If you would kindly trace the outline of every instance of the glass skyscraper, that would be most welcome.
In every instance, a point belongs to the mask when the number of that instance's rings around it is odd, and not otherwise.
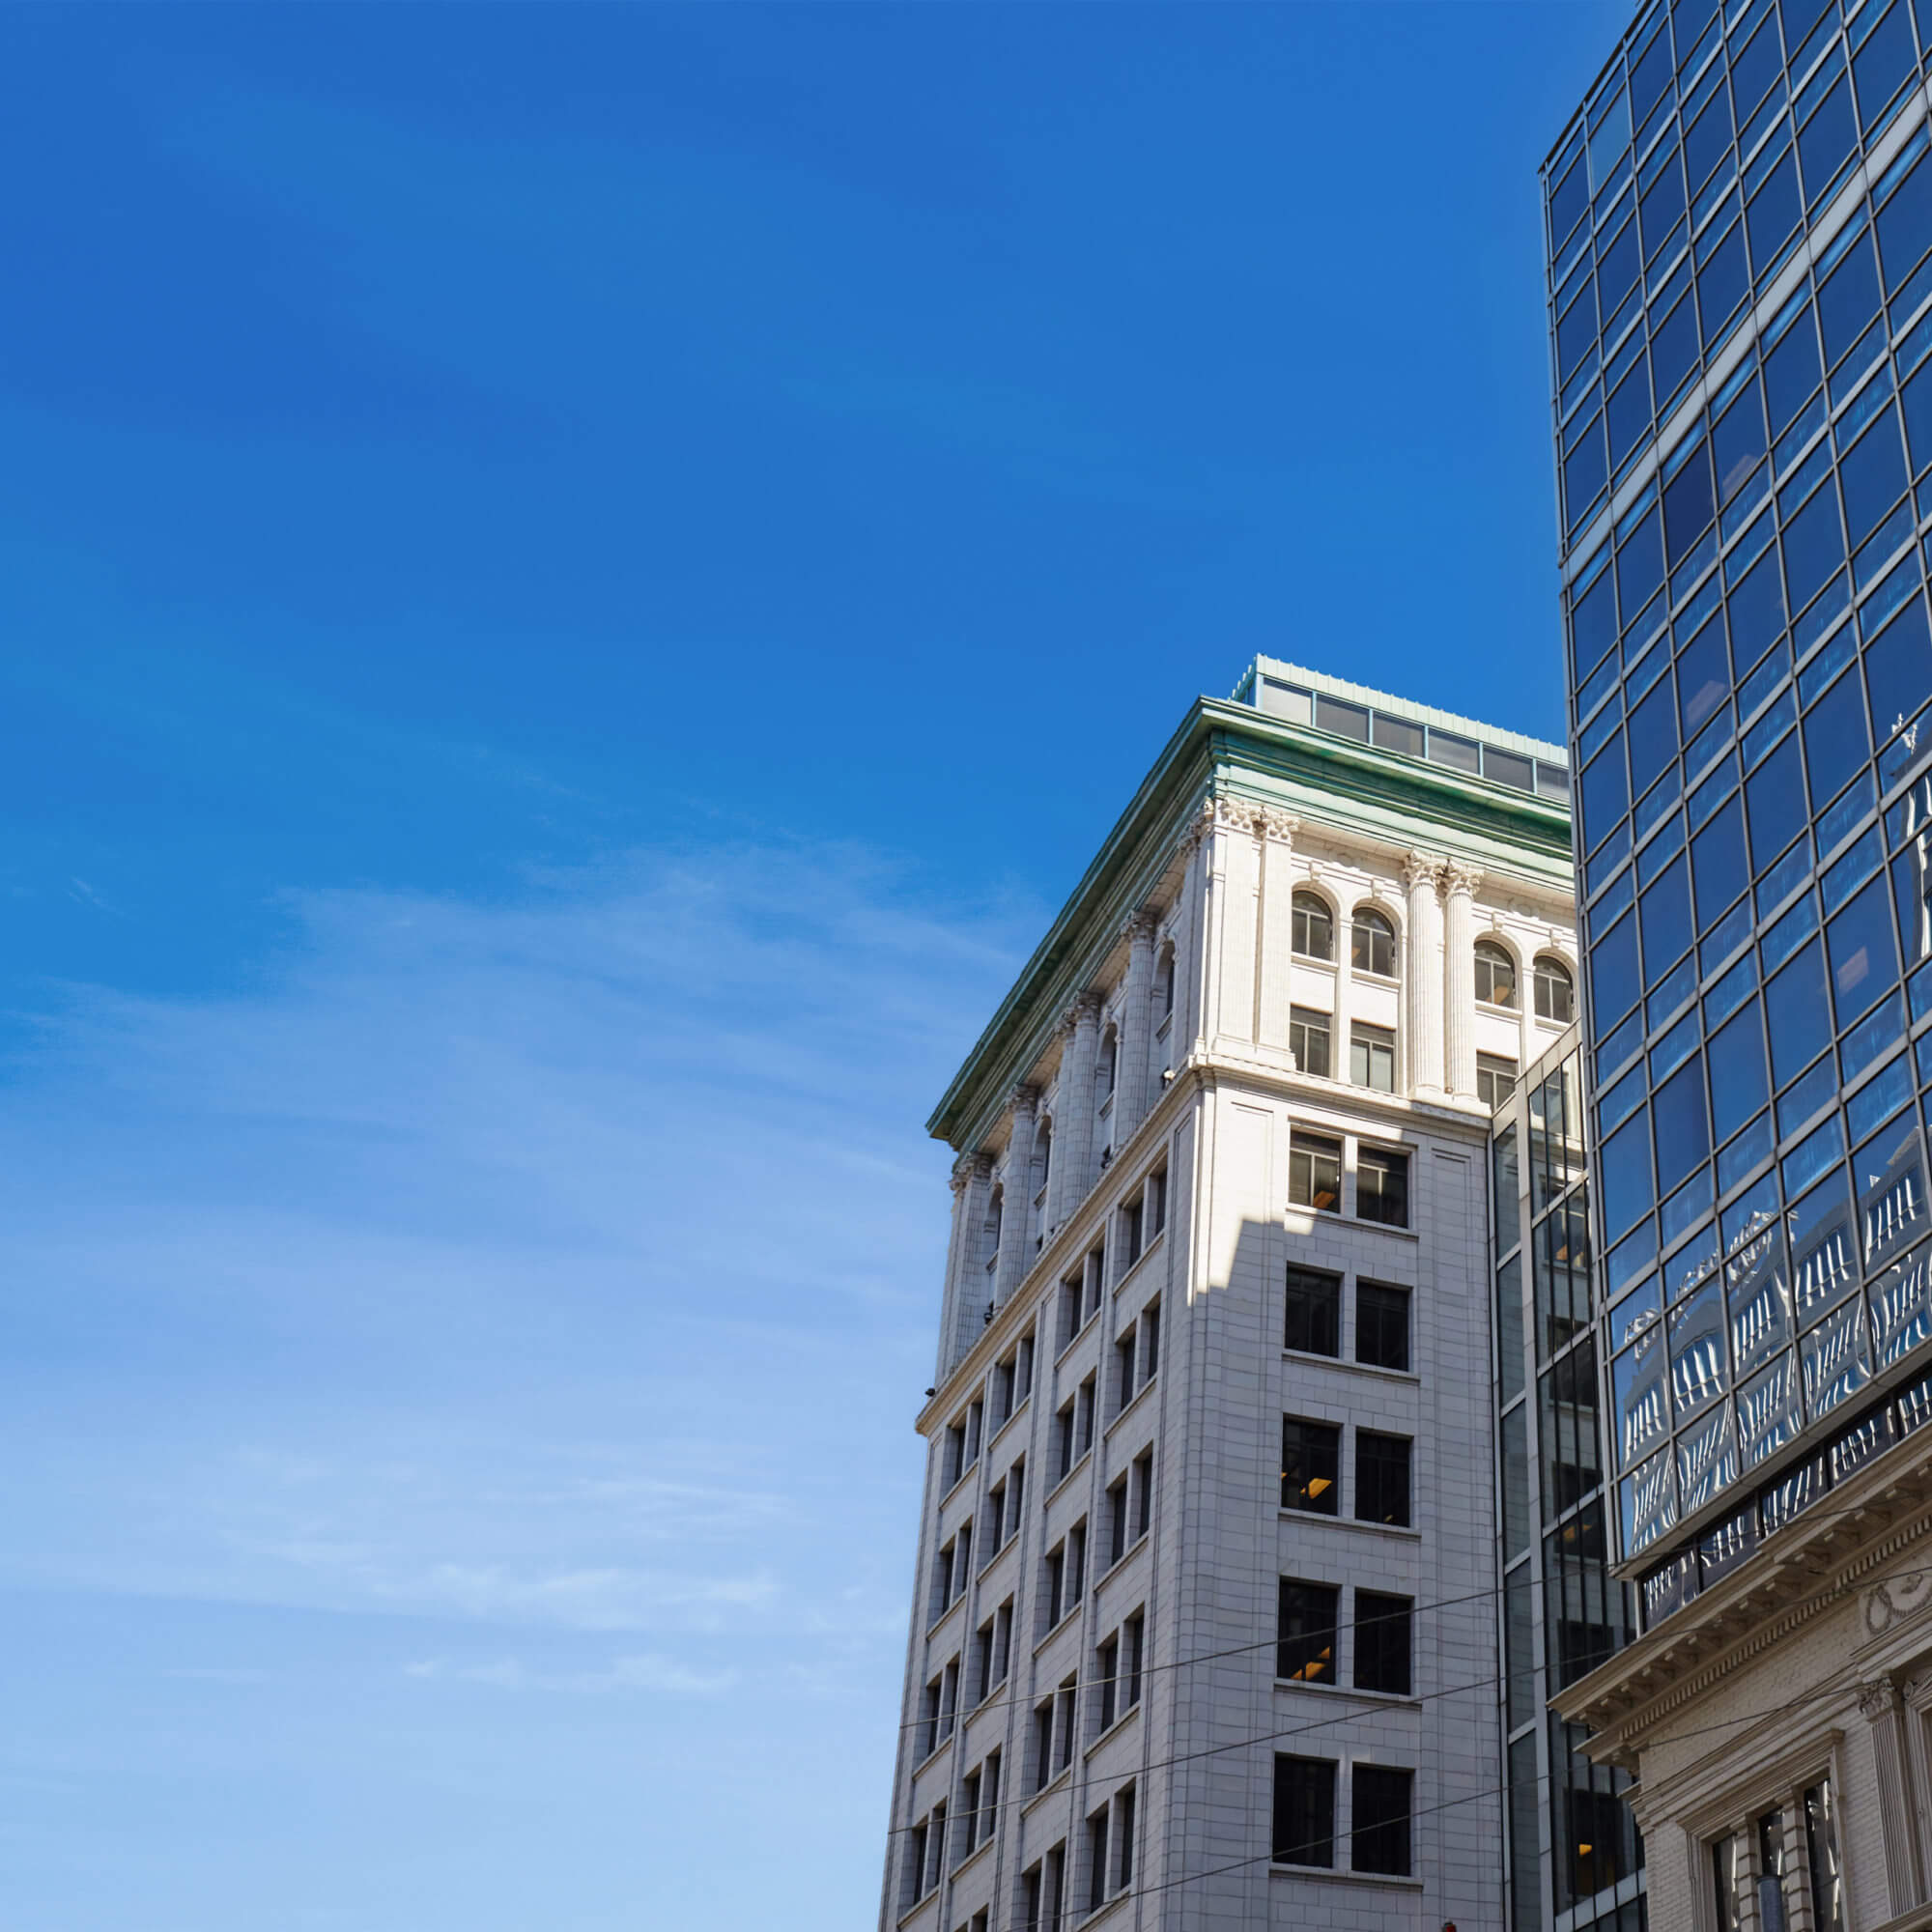
[[[1587,997],[1583,1042],[1599,1256],[1592,1321],[1607,1418],[1613,1566],[1635,1584],[1640,1628],[1651,1629],[1927,1414],[1926,1190],[1919,1107],[1932,1076],[1927,862],[1932,853],[1932,648],[1922,554],[1932,536],[1932,170],[1924,68],[1932,46],[1932,0],[1661,0],[1642,7],[1543,171],[1579,905]]]

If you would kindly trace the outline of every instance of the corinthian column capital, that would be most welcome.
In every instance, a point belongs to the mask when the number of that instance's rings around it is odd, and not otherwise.
[[[1262,807],[1259,814],[1262,834],[1266,838],[1291,847],[1299,826],[1299,818],[1294,814],[1274,807]]]
[[[1449,860],[1441,867],[1442,889],[1445,895],[1472,895],[1480,885],[1484,875],[1482,869],[1460,860]]]
[[[1402,861],[1402,872],[1406,888],[1412,893],[1420,886],[1436,887],[1440,881],[1446,863],[1442,857],[1412,848]]]

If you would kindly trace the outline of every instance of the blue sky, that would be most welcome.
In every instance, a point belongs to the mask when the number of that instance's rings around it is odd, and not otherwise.
[[[1545,6],[14,9],[0,20],[10,72],[0,374],[0,619],[4,624],[0,1197],[9,1233],[0,1373],[0,1915],[13,1932],[690,1926],[865,1924],[875,1910],[921,1463],[908,1425],[928,1376],[948,1193],[926,1109],[1187,701],[1267,650],[1547,736],[1562,735],[1534,168],[1614,36],[1621,6]]]

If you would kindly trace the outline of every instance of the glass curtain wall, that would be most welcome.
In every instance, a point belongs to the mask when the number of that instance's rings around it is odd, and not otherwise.
[[[1575,1931],[1641,1932],[1645,1916],[1639,1844],[1623,1793],[1625,1776],[1592,1766],[1582,1748],[1585,1733],[1545,1711],[1548,1696],[1606,1660],[1634,1634],[1630,1591],[1611,1577],[1597,1334],[1593,1322],[1593,1260],[1579,1033],[1574,1026],[1495,1109],[1491,1139],[1496,1351],[1500,1620],[1504,1664],[1501,1718],[1508,1802],[1510,1932],[1543,1932],[1560,1914]]]
[[[1932,1081],[1932,634],[1924,577],[1932,531],[1932,159],[1922,81],[1932,0],[1662,0],[1642,10],[1544,170],[1564,594],[1602,1296],[1596,1340],[1612,1421],[1608,1531],[1622,1559],[1656,1551],[1639,1596],[1646,1622],[1669,1611],[1858,1462],[1916,1424],[1926,1396],[1900,1388],[1931,1332],[1921,1099]]]

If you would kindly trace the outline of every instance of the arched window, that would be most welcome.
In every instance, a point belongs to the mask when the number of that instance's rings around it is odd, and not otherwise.
[[[1478,940],[1474,948],[1475,995],[1479,1002],[1504,1007],[1516,1007],[1518,998],[1515,961],[1503,947],[1491,940]]]
[[[1361,906],[1354,911],[1351,931],[1351,966],[1355,970],[1392,978],[1396,975],[1395,932],[1392,923],[1384,914],[1370,906]]]
[[[1574,980],[1569,968],[1558,958],[1542,954],[1534,962],[1534,991],[1535,1012],[1539,1018],[1567,1023],[1574,1017],[1575,1006]]]
[[[1333,959],[1333,917],[1325,900],[1313,891],[1301,890],[1293,894],[1292,903],[1293,923],[1292,944],[1293,953],[1323,961]]]

